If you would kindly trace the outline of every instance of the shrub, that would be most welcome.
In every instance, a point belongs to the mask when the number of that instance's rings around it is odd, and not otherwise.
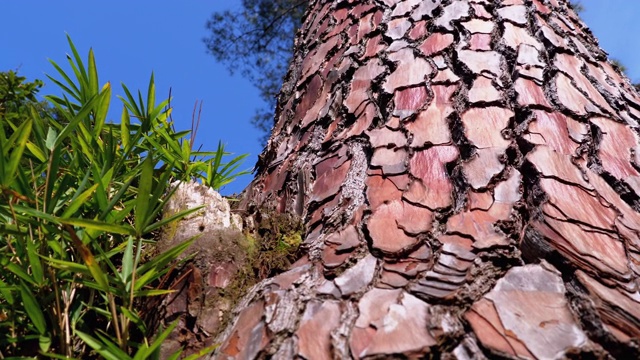
[[[165,218],[161,216],[162,208],[173,192],[169,184],[174,181],[199,180],[213,187],[220,187],[244,172],[236,172],[244,156],[234,157],[223,164],[227,154],[221,144],[214,152],[193,151],[188,131],[175,132],[170,116],[169,99],[156,104],[153,74],[144,100],[139,90],[136,97],[123,85],[125,94],[120,124],[106,122],[112,96],[110,83],[100,86],[94,55],[91,49],[84,64],[70,38],[71,55],[66,56],[73,73],[68,75],[57,63],[51,61],[60,78],[48,77],[62,89],[62,96],[45,96],[52,108],[43,107],[32,97],[42,83],[23,84],[23,92],[12,99],[11,109],[8,102],[0,103],[0,302],[0,356],[67,358],[144,359],[157,356],[159,346],[172,328],[166,329],[154,337],[155,330],[146,325],[141,298],[166,295],[169,291],[160,287],[161,279],[168,274],[171,264],[191,242],[183,243],[153,258],[143,261],[143,249],[153,243],[153,233],[160,228],[197,210],[189,209]],[[15,73],[12,84],[24,82],[24,78],[15,79]]]

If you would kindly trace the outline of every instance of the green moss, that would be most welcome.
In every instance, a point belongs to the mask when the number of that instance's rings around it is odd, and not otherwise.
[[[295,232],[290,234],[285,234],[282,239],[288,246],[292,246],[297,248],[302,242],[302,234],[299,232]]]
[[[225,289],[221,289],[218,294],[211,302],[226,302],[230,308],[234,307],[237,303],[247,292],[250,287],[263,280],[289,270],[292,264],[302,256],[301,246],[304,233],[303,223],[290,215],[263,212],[255,229],[249,229],[244,232],[242,241],[247,256],[243,266],[237,272],[230,283]],[[230,320],[231,312],[226,312],[223,319],[223,324]]]
[[[248,233],[244,234],[245,238],[246,248],[247,254],[249,254],[249,256],[254,256],[258,249],[258,241],[254,236],[247,232]]]
[[[169,223],[163,228],[164,235],[168,238],[173,238],[176,234],[178,228],[179,222],[180,221],[173,221]]]
[[[300,220],[290,215],[263,210],[258,213],[252,213],[253,221],[246,222],[255,224],[255,228],[246,228],[242,231],[234,229],[215,231],[203,231],[201,235],[187,252],[196,251],[196,255],[189,261],[192,265],[200,269],[205,273],[210,269],[212,263],[219,264],[234,264],[230,268],[238,267],[229,284],[224,289],[216,288],[213,294],[209,293],[205,298],[205,307],[213,307],[219,309],[232,309],[252,286],[267,278],[278,275],[290,269],[291,265],[301,257],[302,253],[300,249],[304,234],[304,227]],[[173,239],[183,225],[174,221],[163,228],[162,235],[167,239]],[[222,325],[218,329],[224,329],[232,316],[232,311],[223,311]]]

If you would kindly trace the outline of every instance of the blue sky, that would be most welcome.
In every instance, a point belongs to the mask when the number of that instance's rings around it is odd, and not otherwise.
[[[68,50],[65,33],[70,34],[81,54],[86,55],[90,47],[94,48],[101,82],[111,81],[115,94],[122,94],[119,83],[123,82],[131,89],[146,89],[151,72],[155,72],[157,99],[165,98],[172,87],[173,117],[179,130],[189,129],[195,100],[203,100],[202,121],[196,142],[203,145],[203,149],[214,149],[221,139],[230,152],[251,154],[243,167],[252,168],[262,148],[258,140],[260,134],[249,122],[256,107],[262,106],[257,91],[239,75],[231,76],[225,67],[217,63],[206,51],[201,39],[207,35],[205,23],[213,11],[238,8],[241,0],[194,1],[138,0],[81,1],[76,0],[46,1],[23,0],[19,1],[2,1],[0,8],[3,18],[0,22],[0,71],[18,69],[20,74],[30,79],[41,78],[48,84],[41,93],[57,92],[45,77],[45,73],[55,75],[54,70],[47,60],[51,59],[61,64],[66,62],[65,55]],[[601,47],[627,67],[629,76],[634,80],[640,80],[640,41],[635,34],[640,34],[640,0],[582,0],[585,10],[581,16],[600,41]],[[224,194],[239,192],[251,181],[251,176],[246,176],[222,189]],[[117,120],[121,111],[120,107],[112,109],[110,117]]]

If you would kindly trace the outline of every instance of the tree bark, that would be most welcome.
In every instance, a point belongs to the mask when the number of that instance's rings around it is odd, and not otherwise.
[[[274,131],[259,163],[256,177],[243,196],[244,209],[267,208],[300,216],[305,225],[304,256],[289,271],[256,284],[233,311],[233,320],[218,338],[217,359],[291,358],[332,359],[445,357],[450,358],[639,358],[640,294],[637,289],[640,259],[640,175],[639,140],[640,98],[627,79],[614,69],[592,34],[564,0],[314,0],[296,39],[294,59],[280,94]]]

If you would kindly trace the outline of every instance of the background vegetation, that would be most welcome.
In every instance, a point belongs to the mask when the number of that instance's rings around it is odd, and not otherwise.
[[[308,0],[242,0],[241,9],[236,11],[227,10],[213,13],[206,26],[210,34],[203,40],[209,53],[218,61],[224,63],[231,72],[238,71],[257,87],[266,106],[257,109],[251,123],[263,132],[262,142],[266,143],[272,127],[276,99],[293,52],[293,42],[296,32],[302,23],[302,18],[309,2]]]
[[[266,143],[272,127],[277,96],[292,56],[295,34],[300,26],[309,0],[241,0],[240,10],[228,10],[213,13],[206,25],[209,33],[203,40],[209,53],[218,61],[226,65],[230,72],[238,71],[258,88],[261,98],[266,105],[257,109],[251,123],[263,133],[262,143]],[[581,0],[569,1],[571,7],[578,13],[585,12],[585,7]],[[626,66],[613,58],[613,62],[623,73],[627,70]],[[635,87],[640,87],[636,82]]]
[[[152,258],[149,250],[158,229],[197,210],[189,209],[168,217],[162,217],[162,208],[174,192],[176,181],[200,181],[216,189],[243,173],[237,171],[243,156],[228,158],[222,145],[212,152],[193,151],[191,131],[174,131],[168,99],[156,102],[153,74],[146,92],[134,94],[123,85],[126,96],[120,99],[122,110],[119,124],[107,122],[107,112],[111,105],[111,83],[100,85],[93,52],[89,50],[88,59],[84,62],[69,38],[70,54],[67,59],[72,72],[67,74],[57,63],[51,62],[58,75],[49,79],[64,91],[62,96],[45,96],[46,102],[37,102],[36,95],[42,86],[42,81],[28,82],[14,72],[0,73],[0,230],[0,358],[31,358],[36,357],[69,358],[143,359],[158,357],[158,347],[173,328],[156,330],[148,326],[144,298],[169,294],[162,281],[169,273],[177,257],[193,240],[188,241]]]

